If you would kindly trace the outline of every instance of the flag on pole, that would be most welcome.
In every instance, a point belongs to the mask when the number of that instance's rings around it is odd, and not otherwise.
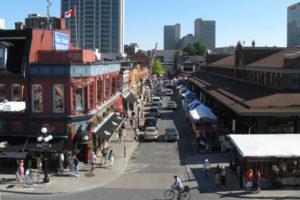
[[[75,17],[75,10],[77,9],[74,8],[70,10],[62,13],[61,16],[61,18],[64,18],[62,19],[66,18]]]

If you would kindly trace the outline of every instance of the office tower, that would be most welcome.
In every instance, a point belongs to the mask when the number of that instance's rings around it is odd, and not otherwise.
[[[103,53],[113,53],[124,54],[124,0],[71,0],[61,0],[61,11],[62,13],[70,10],[76,7],[76,17],[66,18],[66,28],[71,29],[71,39],[72,45],[84,48],[91,49],[99,49]]]
[[[180,39],[180,24],[176,24],[174,25],[168,25],[164,26],[164,50],[175,50],[177,48],[177,44]]]
[[[5,29],[5,19],[4,18],[0,18],[0,30],[3,29]]]
[[[187,34],[187,35],[181,38],[178,43],[178,47],[179,49],[183,49],[190,43],[192,43],[193,44],[196,40],[194,36],[192,35],[194,34]]]
[[[300,45],[300,3],[297,3],[292,5],[287,8],[287,47],[299,47]]]
[[[200,41],[206,48],[207,49],[213,50],[215,48],[216,34],[216,21],[210,20],[203,20],[200,18],[198,19],[196,19],[194,23],[194,33],[196,40],[196,41]]]

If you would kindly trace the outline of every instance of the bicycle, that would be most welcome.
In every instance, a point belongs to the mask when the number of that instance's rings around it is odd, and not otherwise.
[[[167,190],[164,194],[165,199],[174,199],[176,195],[179,199],[184,200],[188,200],[192,197],[191,196],[189,192],[190,190],[189,186],[184,186],[184,187],[180,194],[179,194],[177,189],[176,191],[174,187],[172,184],[171,190]]]

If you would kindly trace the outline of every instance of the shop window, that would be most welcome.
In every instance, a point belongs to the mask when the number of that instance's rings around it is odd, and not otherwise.
[[[93,107],[94,102],[93,104],[94,98],[94,82],[91,82],[89,88],[90,86],[90,109],[93,110],[94,106]]]
[[[60,112],[58,113],[64,112],[64,86],[61,84],[55,84],[53,87],[53,98],[54,112]]]
[[[115,94],[116,92],[116,78],[113,78],[112,85],[112,94]]]
[[[13,84],[11,87],[11,100],[14,101],[20,101],[22,100],[21,91],[21,85],[19,84]]]
[[[79,112],[85,111],[84,110],[85,104],[84,97],[85,95],[84,88],[76,88],[75,86],[73,94],[73,110]]]
[[[6,99],[5,90],[5,84],[0,84],[0,102],[3,102],[4,99]]]
[[[100,104],[103,102],[103,83],[102,79],[98,79],[100,80],[97,80],[97,103]]]
[[[43,112],[43,89],[42,85],[38,84],[34,84],[36,85],[32,85],[32,111],[35,112]]]
[[[294,121],[289,121],[283,122],[285,121],[280,121],[274,120],[276,121],[267,121],[265,125],[267,134],[268,133],[294,133],[296,125]]]

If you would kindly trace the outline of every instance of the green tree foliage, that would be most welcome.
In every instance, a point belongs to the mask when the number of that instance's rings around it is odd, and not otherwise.
[[[152,74],[163,74],[164,72],[164,70],[160,62],[158,61],[160,60],[156,60],[152,66]]]
[[[199,56],[205,55],[206,51],[206,47],[200,42],[194,42],[196,43],[191,44],[193,43],[190,43],[182,50],[189,55],[193,56],[194,55],[201,55]]]

